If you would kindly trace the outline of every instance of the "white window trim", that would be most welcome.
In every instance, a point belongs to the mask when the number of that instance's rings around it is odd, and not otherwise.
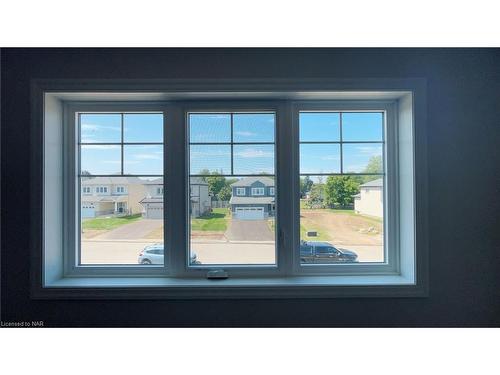
[[[403,225],[400,246],[408,249],[408,254],[402,254],[399,272],[388,274],[365,274],[361,276],[346,275],[286,276],[270,279],[265,277],[249,278],[241,277],[220,281],[215,289],[211,288],[213,281],[201,279],[187,281],[173,277],[163,277],[166,273],[160,273],[161,277],[152,277],[153,268],[148,268],[148,273],[141,278],[126,276],[123,271],[133,271],[129,267],[109,268],[105,267],[82,275],[75,274],[69,275],[53,263],[57,261],[57,246],[51,248],[50,244],[59,236],[49,235],[45,229],[44,242],[44,284],[40,290],[35,282],[35,296],[65,296],[63,290],[80,291],[87,289],[102,296],[106,295],[106,290],[113,290],[116,297],[116,287],[126,287],[125,291],[117,293],[130,297],[173,296],[171,297],[188,296],[194,297],[209,296],[269,297],[297,296],[302,297],[327,296],[339,295],[343,296],[366,295],[419,296],[426,294],[426,281],[416,287],[415,272],[414,162],[414,132],[413,127],[414,109],[413,94],[402,94],[398,102],[399,109],[395,117],[407,124],[408,129],[398,135],[398,148],[406,150],[399,160],[399,205],[403,200],[407,206],[399,214],[399,225]],[[48,98],[45,94],[45,123],[60,122],[63,116],[52,112],[50,106],[62,111],[62,105],[56,96]],[[48,195],[50,183],[45,173],[45,205],[56,202],[57,196],[55,191]],[[47,142],[53,142],[62,136],[58,129],[48,130]],[[62,223],[56,217],[54,221],[46,220],[55,214],[45,211],[45,223]],[[46,166],[53,162],[58,163],[53,152],[45,160]],[[34,104],[34,108],[42,103],[39,99]],[[62,233],[67,229],[68,224],[64,223]],[[71,198],[72,192],[64,198]],[[63,240],[63,247],[68,239]],[[315,286],[314,291],[308,286]],[[381,288],[366,288],[377,286]],[[43,90],[38,92],[44,95]],[[41,115],[40,109],[36,110]]]
[[[270,187],[270,192],[268,193],[272,196],[276,195],[275,194],[275,188],[274,187]]]
[[[236,190],[236,196],[245,196],[246,194],[246,188],[237,187]]]
[[[265,194],[265,188],[263,187],[253,187],[251,190],[251,195],[254,196],[264,196]]]

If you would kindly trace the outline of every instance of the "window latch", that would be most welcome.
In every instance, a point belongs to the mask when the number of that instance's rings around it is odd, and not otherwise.
[[[227,272],[225,270],[221,269],[216,269],[214,270],[209,270],[207,273],[207,279],[227,279],[229,276]]]

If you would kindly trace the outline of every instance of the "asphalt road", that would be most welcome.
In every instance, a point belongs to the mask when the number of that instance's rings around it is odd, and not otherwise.
[[[162,226],[163,222],[162,220],[146,219],[141,219],[135,222],[123,225],[117,228],[95,237],[102,240],[106,239],[107,240],[115,239],[116,240],[132,240],[141,239],[145,237],[154,230]]]
[[[233,219],[229,221],[229,225],[225,233],[225,237],[230,241],[273,241],[275,237],[274,233],[270,230],[268,225],[267,220],[241,220]]]
[[[193,242],[192,247],[197,254],[198,260],[205,264],[272,264],[275,260],[275,245],[271,242],[258,242],[254,241],[248,242]],[[104,241],[91,239],[82,242],[82,264],[137,264],[138,255],[145,246],[155,243],[144,241]],[[364,262],[383,261],[383,255],[382,246],[346,246],[342,246],[358,253],[359,261]]]

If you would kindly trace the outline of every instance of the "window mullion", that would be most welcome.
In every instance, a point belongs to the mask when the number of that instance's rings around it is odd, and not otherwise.
[[[294,159],[294,155],[292,122],[292,107],[290,102],[280,102],[277,109],[276,130],[276,138],[277,158],[276,173],[277,185],[275,191],[275,195],[277,218],[277,226],[278,234],[277,238],[278,264],[279,270],[284,274],[290,274],[293,272],[294,222],[293,210],[295,198],[294,180],[295,172],[294,163],[289,161]]]
[[[187,203],[186,184],[187,178],[186,173],[186,151],[185,147],[186,143],[185,120],[183,110],[181,106],[168,103],[164,117],[164,140],[165,144],[164,153],[164,223],[165,263],[170,275],[175,276],[183,274],[186,269],[187,227],[186,213]]]

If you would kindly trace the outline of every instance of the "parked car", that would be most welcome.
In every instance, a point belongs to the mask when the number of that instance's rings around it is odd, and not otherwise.
[[[164,264],[164,247],[163,243],[156,243],[158,244],[149,245],[144,248],[140,253],[138,259],[138,263],[143,265],[158,264]],[[193,251],[191,251],[190,258],[190,264],[202,264],[197,259],[197,254]]]
[[[357,262],[357,254],[354,252],[349,250],[337,248],[328,242],[310,241],[301,241],[300,248],[300,257],[302,263],[334,263]]]

